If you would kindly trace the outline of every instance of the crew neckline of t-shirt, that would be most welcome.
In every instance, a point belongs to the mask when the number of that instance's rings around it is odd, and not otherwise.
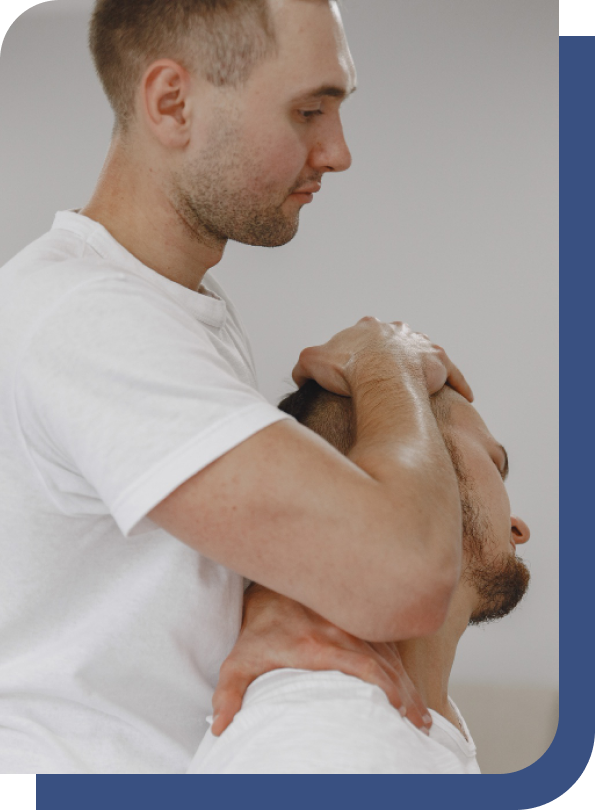
[[[227,304],[213,290],[209,289],[209,273],[205,275],[199,292],[190,289],[163,276],[142,263],[117,241],[104,226],[74,210],[57,211],[51,230],[65,230],[73,233],[79,237],[103,259],[121,268],[136,274],[174,299],[203,323],[218,328],[224,327],[227,317]]]
[[[464,731],[464,733],[443,716],[432,709],[429,710],[433,722],[433,726],[437,727],[447,735],[467,757],[472,758],[476,756],[476,747],[466,723],[454,701],[449,696],[449,702],[456,714]]]

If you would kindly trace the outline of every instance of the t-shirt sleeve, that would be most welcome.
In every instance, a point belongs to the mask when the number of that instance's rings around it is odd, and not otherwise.
[[[52,500],[62,512],[73,515],[110,513],[125,535],[156,528],[145,516],[149,511],[187,479],[255,433],[285,416],[249,385],[239,380],[228,362],[218,353],[212,332],[177,302],[143,282],[119,275],[82,284],[55,305],[31,335],[22,356],[15,385],[15,403],[18,421],[31,461]]]

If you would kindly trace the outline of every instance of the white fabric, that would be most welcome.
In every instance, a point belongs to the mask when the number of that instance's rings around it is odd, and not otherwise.
[[[241,617],[243,579],[186,547],[145,518],[148,512],[184,481],[255,432],[285,416],[257,394],[253,363],[241,323],[216,282],[207,273],[203,295],[189,290],[148,269],[117,243],[102,226],[73,212],[58,213],[53,229],[0,269],[0,489],[2,493],[0,589],[0,768],[3,772],[184,772],[202,737],[219,666],[235,642]]]
[[[338,672],[309,672],[285,668],[263,675],[248,688],[241,710],[227,730],[217,739],[208,731],[188,770],[189,774],[479,774],[474,743],[456,707],[452,704],[461,721],[467,737],[436,712],[430,711],[433,721],[429,738],[393,709],[382,689]]]

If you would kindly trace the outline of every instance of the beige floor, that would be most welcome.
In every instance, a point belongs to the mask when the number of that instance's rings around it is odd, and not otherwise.
[[[517,771],[529,766],[543,755],[553,740],[558,725],[558,691],[550,688],[536,687],[507,687],[487,685],[456,683],[451,685],[451,694],[465,718],[477,747],[479,764],[483,773],[497,774]]]

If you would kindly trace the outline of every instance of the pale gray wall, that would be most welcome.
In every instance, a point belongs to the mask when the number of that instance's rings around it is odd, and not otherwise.
[[[557,80],[558,6],[554,0],[346,0],[344,17],[359,74],[359,91],[345,106],[345,125],[354,159],[353,169],[343,176],[325,178],[323,191],[304,212],[299,236],[285,248],[270,250],[231,245],[217,274],[240,307],[253,339],[262,389],[273,401],[289,389],[290,370],[303,346],[319,342],[367,313],[386,320],[404,319],[445,346],[466,373],[476,393],[476,404],[495,436],[507,446],[511,459],[509,490],[513,507],[531,525],[533,538],[522,552],[534,575],[530,593],[516,613],[499,624],[469,631],[462,641],[454,672],[456,695],[462,705],[468,694],[467,718],[478,739],[489,731],[492,749],[507,754],[501,762],[492,751],[482,763],[487,770],[509,769],[509,759],[525,767],[545,750],[555,730],[555,699],[558,679],[557,434]],[[86,52],[85,27],[91,0],[53,0],[25,13],[8,32],[0,57],[2,124],[0,131],[0,264],[49,226],[56,209],[82,206],[89,196],[108,146],[112,120]],[[495,704],[519,722],[492,729]]]

